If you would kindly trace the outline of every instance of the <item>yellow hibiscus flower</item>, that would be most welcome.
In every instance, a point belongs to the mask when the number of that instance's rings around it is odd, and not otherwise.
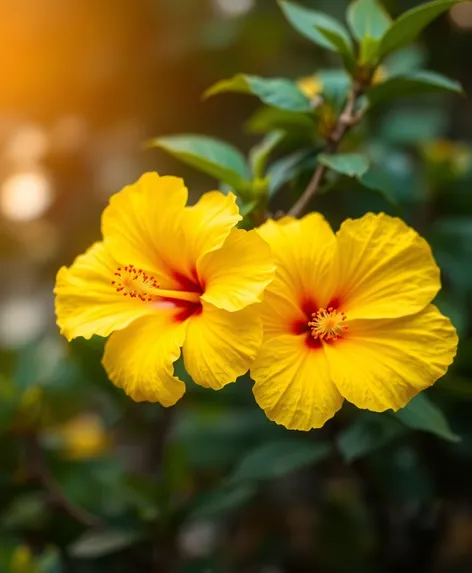
[[[345,221],[336,235],[320,214],[312,213],[299,220],[285,218],[278,222],[268,221],[258,231],[276,253],[277,272],[274,280],[266,291],[262,308],[264,327],[264,342],[250,372],[255,382],[253,390],[257,402],[270,419],[290,429],[307,430],[320,427],[340,409],[344,398],[361,408],[378,412],[403,408],[413,396],[431,385],[446,372],[456,352],[457,338],[455,329],[431,302],[440,288],[440,273],[427,242],[398,218],[370,213],[359,219]]]
[[[146,173],[137,182],[113,196],[102,217],[103,241],[96,243],[76,259],[70,268],[62,267],[58,272],[55,289],[57,321],[62,333],[68,338],[111,335],[106,344],[103,363],[111,381],[137,401],[159,402],[166,407],[175,404],[185,392],[185,384],[173,375],[173,364],[183,351],[185,367],[195,383],[218,390],[247,371],[261,344],[262,330],[258,306],[265,288],[272,280],[275,269],[270,249],[255,231],[245,231],[233,228],[241,220],[234,195],[211,192],[204,194],[195,206],[186,207],[187,190],[180,178]]]

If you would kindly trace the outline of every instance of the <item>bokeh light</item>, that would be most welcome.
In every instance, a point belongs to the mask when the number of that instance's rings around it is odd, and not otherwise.
[[[249,12],[253,8],[255,4],[255,0],[214,0],[215,9],[223,15],[229,17],[236,17],[241,16]]]
[[[53,191],[51,182],[47,175],[40,171],[31,171],[13,174],[5,180],[1,188],[0,201],[0,208],[3,215],[7,218],[13,221],[23,222],[35,220],[43,215],[51,205],[53,200]]]
[[[449,14],[453,24],[457,27],[465,30],[472,29],[472,2],[464,2],[466,3],[455,4],[451,9]]]

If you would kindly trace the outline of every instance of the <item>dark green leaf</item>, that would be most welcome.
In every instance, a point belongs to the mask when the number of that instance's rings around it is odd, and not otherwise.
[[[392,143],[399,144],[410,144],[425,141],[439,137],[443,134],[446,128],[448,119],[446,114],[443,109],[434,108],[428,109],[394,110],[386,115],[380,127],[380,134],[382,138]]]
[[[339,450],[343,456],[347,461],[352,461],[365,456],[383,447],[404,433],[405,430],[400,423],[393,419],[383,415],[367,413],[361,413],[355,422],[341,433],[337,440]]]
[[[200,518],[216,517],[227,514],[243,506],[253,497],[256,492],[256,487],[251,484],[243,483],[245,484],[230,485],[222,487],[203,496],[196,504],[188,517],[195,519]]]
[[[70,553],[73,557],[87,559],[97,558],[103,556],[119,552],[133,545],[142,538],[142,534],[135,531],[108,530],[104,531],[86,532],[69,547]]]
[[[317,26],[321,26],[324,30],[329,30],[338,35],[343,37],[346,44],[350,46],[351,42],[348,32],[339,21],[326,15],[325,13],[305,8],[297,4],[283,0],[279,0],[279,4],[284,14],[293,27],[308,39],[323,47],[334,51],[338,51],[331,41],[329,40],[318,31]]]
[[[329,445],[325,443],[313,443],[303,440],[287,439],[266,444],[259,447],[254,450],[241,460],[232,477],[231,482],[247,480],[253,481],[271,479],[285,475],[324,459],[330,454],[331,449]]]
[[[221,93],[229,92],[233,92],[256,95],[263,102],[273,107],[289,111],[308,112],[311,110],[310,101],[299,89],[295,83],[287,79],[281,78],[273,78],[267,79],[249,75],[239,74],[231,78],[219,81],[207,90],[204,95],[205,98]]]
[[[468,307],[466,297],[462,297],[455,293],[451,293],[443,290],[435,297],[435,304],[443,314],[450,318],[452,323],[456,329],[460,338],[467,335],[469,324],[469,318]]]
[[[427,57],[426,51],[424,48],[417,45],[409,45],[393,53],[385,59],[381,67],[385,69],[387,78],[421,69],[425,65]]]
[[[326,28],[321,25],[317,25],[316,28],[319,33],[331,44],[333,50],[340,54],[344,59],[348,68],[350,69],[354,69],[355,61],[354,53],[352,43],[348,40],[344,34],[341,34],[337,31],[332,29]]]
[[[436,1],[424,4],[408,11],[402,14],[392,25],[387,31],[381,40],[378,52],[378,57],[382,58],[391,52],[413,41],[431,21],[457,3],[462,0],[436,0]]]
[[[323,98],[337,109],[340,109],[344,104],[349,90],[351,86],[351,79],[347,73],[343,70],[330,70],[320,70],[317,75],[322,85],[322,90]]]
[[[389,15],[383,7],[375,0],[354,0],[347,9],[347,20],[355,38],[361,42],[366,38],[370,38],[377,40],[381,38],[390,26],[392,21]]]
[[[379,166],[375,165],[371,165],[369,169],[360,177],[358,178],[360,183],[370,190],[380,193],[384,199],[390,203],[391,205],[398,206],[397,194],[395,185],[390,175],[383,169]]]
[[[247,131],[251,133],[265,133],[275,130],[283,130],[284,132],[310,138],[313,134],[315,130],[315,123],[313,117],[305,112],[294,112],[275,108],[268,106],[263,106],[254,113],[247,123]]]
[[[459,82],[452,80],[434,72],[426,71],[420,71],[396,76],[370,88],[367,94],[368,99],[371,107],[379,103],[384,103],[400,97],[407,97],[431,93],[449,91],[461,94],[463,90]]]
[[[39,557],[37,563],[38,569],[38,573],[63,573],[63,568],[61,564],[61,561],[58,550],[52,547],[47,549],[45,553]]]
[[[436,435],[448,441],[455,442],[460,441],[460,437],[453,433],[443,412],[423,393],[421,393],[411,400],[405,407],[394,414],[394,416],[401,420],[405,425],[416,430],[422,430]]]
[[[13,530],[17,529],[36,530],[43,528],[48,515],[48,507],[43,495],[34,492],[18,495],[13,498],[7,509],[2,520],[1,524],[3,528]]]
[[[352,177],[360,177],[365,174],[369,167],[369,161],[365,156],[357,153],[337,154],[330,155],[322,153],[318,155],[318,162],[338,173]]]
[[[246,188],[249,177],[249,170],[244,157],[237,149],[222,141],[209,137],[197,135],[180,135],[156,138],[147,144],[151,147],[157,147],[162,149],[186,163],[209,175],[230,185],[236,190]]]
[[[273,197],[287,182],[293,180],[306,163],[307,159],[312,157],[312,149],[304,149],[295,152],[274,162],[269,168],[267,172],[269,179],[269,197]]]

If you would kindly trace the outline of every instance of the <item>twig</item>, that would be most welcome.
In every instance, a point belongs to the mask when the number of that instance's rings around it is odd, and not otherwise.
[[[28,457],[32,473],[49,497],[51,505],[67,514],[76,521],[85,526],[91,528],[100,528],[104,525],[101,519],[73,503],[64,495],[47,465],[38,437],[34,434],[25,435]]]
[[[335,126],[327,141],[325,152],[332,153],[336,152],[343,138],[353,125],[359,122],[361,118],[356,112],[356,104],[363,91],[363,87],[356,83],[353,87],[349,95],[344,109],[339,117]],[[325,175],[327,170],[326,166],[319,164],[314,173],[307,187],[297,201],[288,212],[288,215],[297,217],[303,213],[312,198],[318,191]]]

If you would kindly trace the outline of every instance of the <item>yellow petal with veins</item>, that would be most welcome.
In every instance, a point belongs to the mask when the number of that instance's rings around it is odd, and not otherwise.
[[[329,363],[330,374],[340,393],[357,407],[379,412],[389,409],[397,410],[405,406],[411,398],[434,383],[439,378],[445,374],[455,355],[458,341],[456,332],[449,319],[442,315],[434,305],[430,305],[419,313],[411,316],[385,320],[353,320],[348,323],[349,330],[345,337],[325,346],[325,350]]]

